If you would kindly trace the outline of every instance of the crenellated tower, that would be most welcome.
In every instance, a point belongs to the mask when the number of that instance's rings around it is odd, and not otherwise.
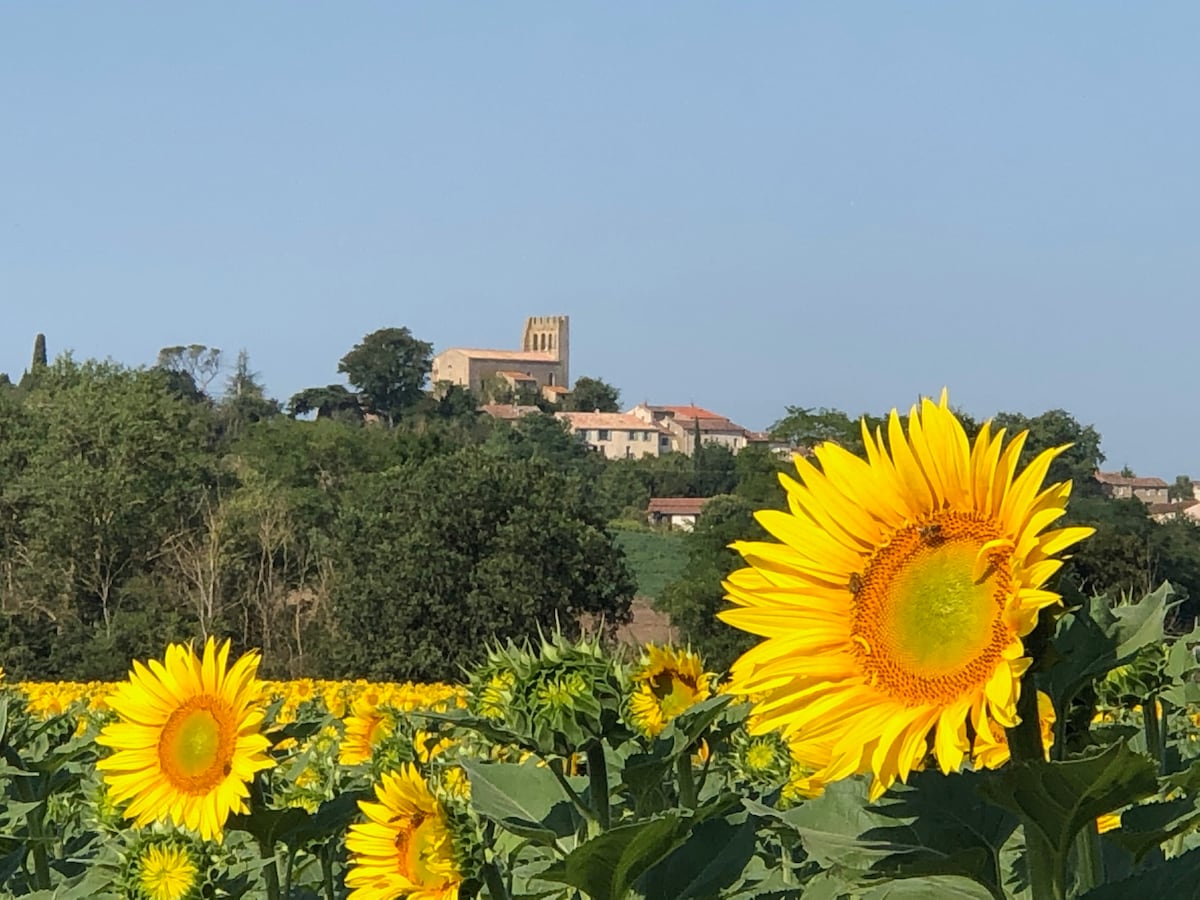
[[[564,315],[556,316],[534,316],[526,319],[522,341],[522,351],[545,353],[561,363],[561,377],[563,387],[569,387],[569,317]]]

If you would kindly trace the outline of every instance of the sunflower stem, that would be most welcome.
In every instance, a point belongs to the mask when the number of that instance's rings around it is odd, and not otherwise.
[[[1077,858],[1077,883],[1075,888],[1078,893],[1084,893],[1103,884],[1105,879],[1105,874],[1096,822],[1093,820],[1076,836],[1075,847]]]
[[[494,860],[490,860],[483,865],[482,872],[491,900],[510,900],[510,895],[499,870]]]
[[[604,745],[602,741],[595,741],[589,745],[586,751],[588,771],[590,799],[601,831],[608,830],[611,822],[610,813],[608,776]]]
[[[679,791],[680,805],[687,809],[695,809],[697,805],[697,790],[691,763],[690,751],[685,751],[676,758],[676,767]]]
[[[281,900],[281,891],[276,857],[273,846],[265,841],[260,841],[260,855],[267,862],[263,869],[266,892],[268,900]]]
[[[1148,752],[1157,763],[1160,773],[1165,769],[1165,743],[1163,739],[1163,731],[1158,713],[1158,699],[1156,694],[1152,693],[1144,700],[1142,709],[1144,731]]]
[[[335,851],[335,844],[331,841],[323,846],[320,855],[320,861],[322,872],[322,881],[325,894],[326,900],[335,900],[333,873],[333,855]]]
[[[297,853],[297,848],[288,845],[282,896],[290,899],[292,891],[292,885],[294,864]]]
[[[1057,853],[1047,837],[1027,820],[1022,822],[1026,848],[1025,856],[1028,869],[1032,900],[1066,900],[1066,859]],[[1034,768],[1048,765],[1039,722],[1037,691],[1031,674],[1026,675],[1016,705],[1018,724],[1006,732],[1013,763]],[[1043,616],[1036,627],[1025,639],[1026,651],[1035,661],[1031,669],[1036,669],[1047,648],[1051,624],[1048,618]]]
[[[545,760],[549,769],[559,782],[571,800],[576,809],[588,823],[596,822],[597,818],[595,811],[587,805],[571,785],[563,773],[562,769],[563,759],[556,757]]]

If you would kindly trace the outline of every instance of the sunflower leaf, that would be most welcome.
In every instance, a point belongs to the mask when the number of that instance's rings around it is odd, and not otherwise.
[[[994,894],[978,882],[966,877],[954,875],[930,875],[893,880],[875,886],[862,895],[862,900],[925,900],[936,897],[940,900],[993,900]]]
[[[1054,639],[1055,663],[1045,675],[1045,683],[1058,710],[1068,709],[1072,700],[1087,683],[1134,658],[1144,646],[1163,642],[1165,615],[1176,604],[1170,601],[1175,591],[1165,582],[1159,589],[1147,595],[1138,603],[1112,607],[1106,598],[1094,597],[1062,616],[1058,621]]]
[[[521,764],[463,761],[470,782],[472,807],[479,815],[492,820],[510,832],[544,846],[554,846],[557,840],[574,834],[579,824],[579,819],[572,806],[571,798],[549,769],[531,760]]]
[[[1126,900],[1131,897],[1150,896],[1180,898],[1197,896],[1196,884],[1200,879],[1200,850],[1192,850],[1162,864],[1141,870],[1128,878],[1101,886],[1083,894],[1080,900]]]
[[[981,786],[982,793],[998,806],[1014,812],[1026,825],[1039,831],[1056,855],[1064,861],[1074,839],[1080,830],[1101,815],[1123,807],[1154,794],[1158,788],[1155,765],[1149,758],[1132,750],[1123,742],[1093,754],[1063,761],[1032,761],[1009,764]]]

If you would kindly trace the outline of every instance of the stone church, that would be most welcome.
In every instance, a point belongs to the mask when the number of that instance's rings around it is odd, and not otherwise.
[[[520,350],[449,348],[437,354],[433,359],[431,377],[432,385],[447,384],[460,385],[480,394],[484,394],[486,384],[500,377],[514,387],[535,387],[540,393],[564,393],[569,386],[569,316],[532,316],[526,319]]]

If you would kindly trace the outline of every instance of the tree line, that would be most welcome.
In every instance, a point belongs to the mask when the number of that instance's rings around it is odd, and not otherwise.
[[[787,461],[756,445],[736,454],[711,444],[694,454],[611,461],[589,450],[548,410],[509,423],[478,412],[480,399],[462,387],[428,384],[433,348],[401,327],[365,335],[337,364],[348,383],[305,389],[282,403],[268,396],[244,351],[229,365],[219,351],[199,345],[164,348],[152,368],[60,356],[51,363],[40,335],[31,365],[17,384],[0,375],[0,660],[11,678],[121,678],[131,658],[154,656],[166,642],[219,633],[264,650],[264,672],[281,676],[453,679],[490,638],[533,636],[558,624],[570,633],[586,620],[615,625],[628,620],[635,582],[612,531],[643,522],[647,501],[654,496],[713,497],[688,542],[688,571],[658,599],[686,638],[721,665],[740,649],[739,637],[713,619],[722,602],[720,580],[739,563],[727,546],[732,539],[760,535],[752,511],[786,503],[776,477]],[[1030,432],[1025,459],[1046,447],[1072,442],[1050,474],[1077,483],[1070,516],[1098,527],[1061,576],[1064,594],[1136,592],[1169,578],[1189,603],[1200,598],[1200,529],[1185,519],[1156,525],[1140,502],[1103,498],[1092,475],[1103,461],[1098,432],[1057,409],[1033,418],[1001,412],[995,424]],[[772,431],[800,448],[827,439],[861,450],[859,419],[833,409],[789,407]],[[598,377],[577,381],[572,408],[619,409],[619,391]]]

